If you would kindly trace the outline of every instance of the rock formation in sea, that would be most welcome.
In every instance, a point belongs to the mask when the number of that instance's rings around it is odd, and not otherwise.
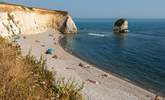
[[[127,33],[128,31],[128,21],[126,19],[122,18],[118,19],[114,24],[113,31],[116,33]]]
[[[77,32],[77,28],[75,24],[70,15],[66,11],[50,10],[38,8],[25,7],[25,6],[9,4],[0,3],[0,36],[9,38],[13,36],[13,35],[24,34],[35,34],[44,32],[49,31],[59,31],[59,32],[68,34],[69,33],[75,33]]]

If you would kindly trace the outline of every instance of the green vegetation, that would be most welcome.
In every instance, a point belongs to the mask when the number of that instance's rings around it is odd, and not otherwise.
[[[122,19],[118,19],[115,23],[114,26],[116,26],[121,27],[126,20],[127,19],[120,18]]]
[[[46,69],[46,61],[42,55],[39,60],[35,60],[37,59],[29,53],[26,57],[21,56],[20,47],[16,45],[10,43],[4,39],[0,38],[0,81],[1,79],[0,86],[0,100],[83,100],[82,96],[80,92],[84,85],[80,86],[73,80],[69,79],[70,80],[65,80],[64,78],[58,79],[55,80],[54,75],[53,73],[47,70]]]

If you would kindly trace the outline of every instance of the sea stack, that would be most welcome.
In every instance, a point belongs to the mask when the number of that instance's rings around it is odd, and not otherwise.
[[[113,32],[118,33],[127,33],[128,31],[128,21],[126,19],[122,18],[118,19],[114,24],[113,28]]]

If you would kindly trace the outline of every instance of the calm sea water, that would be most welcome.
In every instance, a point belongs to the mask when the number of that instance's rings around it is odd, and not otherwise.
[[[115,19],[75,19],[76,24],[79,30],[79,32],[73,37],[68,37],[66,46],[76,54],[82,58],[103,68],[119,75],[124,78],[136,83],[149,89],[160,93],[165,95],[165,19],[128,19],[129,23],[129,27],[130,33],[121,35],[112,33],[112,27]]]

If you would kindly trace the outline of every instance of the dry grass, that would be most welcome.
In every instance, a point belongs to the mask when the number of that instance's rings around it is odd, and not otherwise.
[[[36,58],[30,54],[25,57],[22,57],[21,54],[19,46],[14,46],[7,41],[1,38],[0,39],[0,100],[81,100],[83,99],[81,93],[80,95],[80,91],[83,87],[84,86],[79,86],[74,80],[70,80],[66,81],[65,80],[64,78],[56,80],[53,77],[53,73],[47,70],[46,69],[46,65],[43,56],[41,56],[40,60],[36,60]]]
[[[8,12],[17,11],[25,11],[26,10],[28,12],[33,12],[41,14],[60,14],[64,16],[67,16],[68,14],[68,12],[67,11],[55,10],[48,9],[44,8],[34,7],[28,7],[24,5],[15,4],[4,2],[0,2],[0,9],[1,7],[0,11]]]

